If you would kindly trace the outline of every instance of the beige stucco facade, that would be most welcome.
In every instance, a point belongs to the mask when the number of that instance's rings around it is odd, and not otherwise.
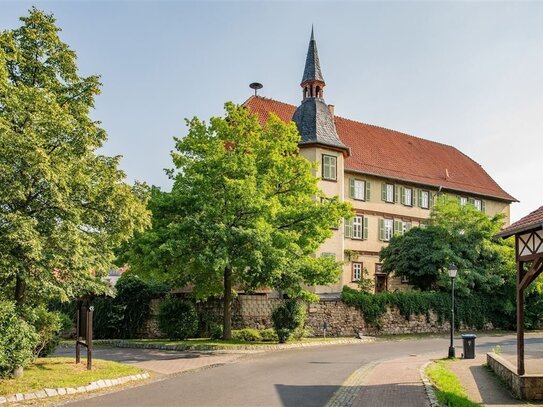
[[[431,202],[438,194],[438,187],[418,184],[349,171],[344,168],[344,158],[341,152],[334,151],[319,147],[301,148],[301,155],[319,165],[315,175],[320,176],[319,187],[327,196],[338,196],[339,200],[351,203],[356,215],[362,218],[363,232],[361,237],[347,237],[344,226],[333,232],[333,236],[321,246],[316,255],[334,255],[337,260],[344,262],[343,273],[337,285],[312,287],[312,291],[320,294],[340,292],[343,286],[347,285],[354,288],[358,287],[357,276],[353,274],[353,263],[358,263],[357,270],[367,271],[366,278],[373,280],[375,291],[387,290],[392,291],[409,289],[409,283],[396,277],[379,274],[379,251],[387,244],[387,238],[383,239],[382,229],[385,222],[392,224],[397,234],[400,227],[418,227],[430,217]],[[510,213],[510,203],[505,201],[477,195],[444,189],[440,193],[459,199],[463,197],[466,201],[478,200],[483,211],[490,216],[500,213],[505,215],[505,223],[509,225]],[[335,156],[337,161],[337,180],[322,180],[322,155]],[[364,194],[363,199],[352,198],[352,180],[364,181]],[[383,201],[383,184],[394,185],[394,202]],[[411,206],[401,202],[402,195],[398,192],[409,188],[413,197]],[[428,194],[428,204],[421,208],[419,190]]]

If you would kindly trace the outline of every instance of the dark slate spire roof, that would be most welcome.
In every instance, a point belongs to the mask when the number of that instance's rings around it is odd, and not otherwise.
[[[348,150],[348,147],[343,144],[338,137],[333,117],[328,107],[322,99],[311,97],[305,99],[295,112],[291,119],[296,123],[301,136],[300,145],[307,144],[318,144]]]
[[[311,36],[310,40],[307,54],[305,67],[302,80],[302,84],[307,81],[319,81],[324,82],[320,66],[319,58],[316,43],[314,36],[313,28],[312,26]]]
[[[349,148],[341,142],[337,134],[333,116],[329,108],[322,97],[322,87],[324,87],[324,81],[322,77],[314,34],[312,29],[304,73],[301,86],[304,87],[304,99],[293,115],[292,120],[296,123],[301,136],[300,145],[309,144],[317,144],[343,150],[349,155]]]

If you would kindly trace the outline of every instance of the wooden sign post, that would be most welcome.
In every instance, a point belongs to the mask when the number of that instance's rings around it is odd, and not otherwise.
[[[87,347],[87,370],[92,370],[93,334],[93,319],[94,307],[92,304],[92,297],[86,296],[88,297],[83,297],[77,300],[76,329],[76,364],[80,363],[81,346]]]

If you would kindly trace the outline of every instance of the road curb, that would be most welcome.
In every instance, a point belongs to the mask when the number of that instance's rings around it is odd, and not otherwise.
[[[62,388],[48,388],[27,393],[20,393],[4,396],[0,396],[0,405],[16,402],[18,402],[35,399],[40,399],[59,396],[91,392],[97,390],[117,386],[132,381],[136,381],[148,379],[151,375],[147,372],[144,373],[111,379],[103,379],[92,382],[85,386]]]
[[[419,372],[422,380],[424,384],[425,390],[431,407],[440,407],[439,403],[435,394],[432,383],[428,377],[425,372],[426,368],[434,361],[429,361],[420,367]]]
[[[247,350],[278,350],[303,348],[333,345],[358,344],[374,342],[376,338],[367,336],[361,339],[356,338],[350,339],[343,339],[332,341],[313,342],[284,344],[256,345],[231,345],[227,346],[223,345],[179,345],[157,344],[141,342],[131,342],[124,340],[101,340],[95,343],[110,345],[119,348],[144,349],[169,350],[178,351],[210,351],[219,350],[223,351],[228,350],[232,351]]]

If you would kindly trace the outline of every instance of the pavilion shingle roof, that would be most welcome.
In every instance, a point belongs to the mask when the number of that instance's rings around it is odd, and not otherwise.
[[[383,177],[483,196],[495,198],[510,202],[516,200],[496,183],[479,164],[452,146],[447,145],[412,136],[396,131],[335,116],[334,121],[339,138],[350,150],[351,155],[345,160],[345,170]],[[291,122],[296,106],[259,96],[253,96],[244,103],[249,110],[257,114],[262,124],[266,122],[271,112],[275,113],[282,121]]]
[[[543,227],[543,205],[541,207],[524,217],[505,228],[497,235],[503,237],[507,237],[520,232],[536,229]]]

